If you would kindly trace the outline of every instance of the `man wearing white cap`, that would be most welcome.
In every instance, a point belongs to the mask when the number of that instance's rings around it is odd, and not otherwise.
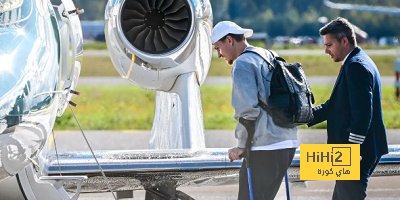
[[[235,110],[235,118],[238,122],[235,129],[235,135],[238,140],[238,146],[229,150],[228,154],[231,161],[241,159],[240,156],[244,152],[248,136],[250,132],[254,132],[251,145],[250,158],[251,175],[254,199],[259,200],[270,200],[274,199],[284,176],[294,157],[295,151],[298,146],[297,135],[297,128],[283,128],[276,125],[269,114],[259,106],[259,100],[267,105],[267,99],[270,93],[270,82],[272,74],[265,59],[273,60],[273,55],[265,49],[253,47],[247,43],[246,38],[253,34],[253,30],[249,29],[245,29],[230,21],[222,21],[215,26],[211,35],[211,39],[215,49],[218,53],[218,57],[223,57],[229,65],[233,65],[231,75],[233,80],[232,95],[232,105]],[[245,164],[243,164],[240,170],[239,177],[239,200],[245,200],[250,199],[247,173]],[[257,52],[255,53],[243,53],[245,52]]]

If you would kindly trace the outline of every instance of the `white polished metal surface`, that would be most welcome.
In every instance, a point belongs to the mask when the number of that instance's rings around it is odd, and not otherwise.
[[[63,4],[54,7],[48,0],[1,0],[0,5],[0,58],[1,62],[0,73],[0,179],[2,186],[13,184],[8,179],[17,179],[20,191],[25,191],[24,198],[32,199],[76,199],[77,196],[70,198],[63,188],[59,186],[60,180],[43,180],[39,178],[47,176],[42,171],[47,158],[47,146],[55,121],[56,116],[61,116],[73,95],[69,92],[75,88],[79,76],[82,57],[82,33],[79,18],[75,12],[75,7],[71,0],[62,0]],[[7,195],[16,197],[17,199],[18,191]],[[68,55],[71,48],[72,56]],[[0,199],[6,198],[0,194]]]
[[[180,1],[187,3],[176,13],[169,13],[168,9],[162,10],[168,4],[169,0],[156,0],[148,1],[134,0],[136,7],[132,9],[127,1],[109,1],[106,8],[106,20],[105,33],[110,56],[115,68],[123,78],[130,80],[133,84],[143,88],[156,90],[155,114],[149,146],[152,149],[164,149],[185,148],[194,149],[205,148],[204,139],[204,128],[199,87],[204,82],[210,66],[212,54],[212,46],[210,40],[212,25],[212,12],[210,2],[206,0],[188,0]],[[181,43],[177,43],[177,47],[167,52],[162,51],[162,48],[157,46],[153,49],[153,45],[158,44],[164,46],[176,30],[171,28],[177,26],[167,20],[182,20],[189,19],[190,28],[185,29],[187,36]],[[154,12],[165,13],[165,24],[155,29],[148,25],[146,21]],[[185,12],[180,12],[185,6],[189,6],[190,16],[180,19],[178,15],[185,15]],[[124,31],[124,26],[132,22],[135,26],[128,31]],[[138,37],[145,40],[143,48],[138,41]],[[170,3],[171,7],[180,0],[175,0]],[[161,38],[156,38],[157,34],[161,34]],[[149,34],[143,37],[143,32]],[[178,34],[183,29],[178,29]],[[151,41],[153,36],[156,41]],[[135,30],[141,33],[135,34]],[[154,17],[161,17],[161,14]],[[126,16],[133,16],[127,19]],[[167,31],[163,30],[164,25]],[[123,16],[123,12],[128,13]],[[160,49],[161,53],[156,53]],[[161,41],[166,40],[165,44]]]
[[[58,30],[54,12],[51,6],[40,1],[25,0],[20,7],[4,12],[0,12],[0,16],[1,20],[0,25],[0,60],[2,60],[0,71],[0,121],[1,125],[0,140],[0,150],[1,154],[0,167],[0,180],[15,174],[31,163],[31,159],[35,159],[45,143],[54,124],[58,101],[56,91],[60,90],[59,83],[59,45]]]

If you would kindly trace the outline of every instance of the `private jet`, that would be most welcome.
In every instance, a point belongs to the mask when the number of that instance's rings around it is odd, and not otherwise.
[[[79,17],[83,10],[76,8],[71,0],[62,0],[61,5],[53,5],[47,0],[0,0],[0,134],[0,199],[59,200],[76,200],[82,192],[111,192],[115,200],[125,191],[146,190],[146,200],[171,199],[189,200],[194,198],[176,189],[183,186],[221,185],[238,179],[238,172],[243,161],[230,162],[225,148],[206,148],[200,94],[200,87],[206,78],[210,65],[212,54],[212,46],[210,36],[213,26],[212,10],[209,0],[108,0],[105,12],[105,35],[112,63],[123,79],[127,79],[136,86],[156,91],[155,115],[149,143],[149,149],[137,150],[81,151],[69,151],[63,152],[53,151],[51,146],[52,132],[56,117],[61,116],[68,107],[73,113],[71,97],[79,93],[75,90],[79,77],[82,59],[82,34]],[[374,175],[399,175],[400,146],[391,146],[389,154],[383,157]],[[288,172],[290,182],[300,181],[300,156],[299,148]]]

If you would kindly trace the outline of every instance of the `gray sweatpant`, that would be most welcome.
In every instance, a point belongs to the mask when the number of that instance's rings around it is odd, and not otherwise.
[[[284,176],[293,159],[296,150],[294,147],[289,149],[274,150],[264,151],[252,151],[250,154],[250,164],[252,181],[254,200],[273,200],[277,193],[282,182]],[[249,200],[250,198],[248,183],[246,163],[243,161],[239,174],[239,191],[238,200]]]

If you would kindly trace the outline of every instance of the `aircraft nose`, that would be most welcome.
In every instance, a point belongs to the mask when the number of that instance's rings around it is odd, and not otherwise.
[[[39,15],[35,9],[29,11],[32,13],[23,21],[15,21],[16,26],[4,26],[3,22],[0,18],[0,118],[0,128],[2,129],[14,126],[20,124],[26,115],[32,111],[37,111],[46,108],[55,98],[55,94],[50,92],[58,89],[59,79],[59,55],[58,42],[56,37],[54,31],[58,31],[50,22],[51,18],[43,18],[43,20],[35,20]],[[34,3],[30,1],[24,1],[24,4]]]

